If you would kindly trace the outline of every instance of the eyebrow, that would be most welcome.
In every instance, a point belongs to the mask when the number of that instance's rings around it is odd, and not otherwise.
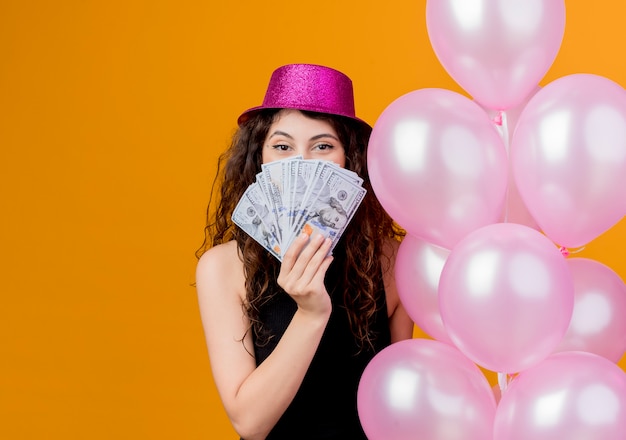
[[[328,137],[336,140],[339,141],[338,137],[335,136],[329,133],[323,133],[313,136],[313,137],[309,139],[312,141]],[[270,135],[269,138],[271,138],[275,136],[284,136],[290,139],[295,139],[290,134],[279,130],[277,130]]]

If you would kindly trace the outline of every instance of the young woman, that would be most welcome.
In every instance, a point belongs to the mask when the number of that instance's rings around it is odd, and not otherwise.
[[[357,413],[356,398],[358,384],[364,368],[374,355],[389,344],[412,336],[413,325],[398,298],[393,273],[395,257],[402,231],[396,228],[375,197],[368,178],[366,153],[371,127],[355,116],[352,83],[344,74],[328,67],[306,64],[281,66],[273,73],[262,105],[246,111],[238,119],[239,128],[230,147],[220,159],[218,171],[220,198],[215,210],[210,204],[204,244],[199,251],[196,281],[201,315],[214,379],[227,413],[237,433],[244,439],[365,439]],[[303,231],[285,253],[282,263],[232,222],[231,215],[247,187],[253,183],[263,164],[298,155],[305,159],[319,159],[331,161],[358,174],[368,192],[330,256],[331,241],[318,234],[310,237]]]

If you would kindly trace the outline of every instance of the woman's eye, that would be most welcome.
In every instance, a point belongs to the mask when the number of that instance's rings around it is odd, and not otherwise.
[[[316,147],[317,149],[322,150],[333,149],[334,147],[333,145],[325,143],[321,144],[317,144]]]
[[[273,145],[272,148],[277,150],[284,151],[288,151],[290,147],[288,145],[284,144],[275,144],[277,145]]]

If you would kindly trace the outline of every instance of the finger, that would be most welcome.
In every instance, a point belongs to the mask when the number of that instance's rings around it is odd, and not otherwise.
[[[283,258],[281,270],[283,268],[287,270],[287,271],[291,271],[296,262],[298,257],[302,251],[309,241],[309,235],[303,232],[293,241],[284,255]]]
[[[287,265],[283,262],[279,275],[278,284],[288,292],[305,291],[311,289],[308,285],[315,275],[320,265],[329,252],[331,243],[330,239],[324,241],[324,237],[318,234],[309,240],[309,242],[300,253],[292,265],[289,261]]]
[[[297,257],[292,270],[295,273],[301,275],[304,271],[309,265],[311,261],[318,253],[320,249],[324,244],[324,237],[319,234],[315,234],[308,240],[308,244],[305,246]],[[320,260],[318,256],[317,263],[319,265]]]
[[[305,260],[308,261],[307,253],[303,256],[302,254],[310,242],[309,235],[305,233],[301,233],[292,243],[289,247],[283,258],[278,278],[278,284],[287,291],[293,291],[299,281],[298,281],[306,266]]]
[[[312,281],[313,282],[318,281],[315,279],[319,279],[319,281],[323,286],[324,282],[325,275],[330,265],[334,259],[333,255],[329,255],[324,258],[324,259],[318,268],[316,272]]]
[[[313,251],[312,255],[308,258],[297,261],[297,265],[306,263],[302,270],[302,274],[300,276],[300,282],[306,285],[310,283],[321,274],[323,282],[323,276],[330,263],[327,259],[332,242],[329,238],[324,238],[320,236],[312,239],[313,243],[309,244],[303,253]],[[319,243],[317,247],[315,245]]]
[[[328,295],[324,281],[326,273],[333,260],[333,256],[326,256],[316,270],[310,272],[311,276],[308,278],[309,272],[299,280],[302,283],[300,292],[305,292]]]

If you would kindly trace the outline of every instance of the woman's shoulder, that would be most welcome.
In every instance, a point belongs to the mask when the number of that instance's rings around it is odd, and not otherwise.
[[[208,270],[210,271],[217,270],[232,269],[236,267],[242,267],[242,261],[240,257],[238,248],[235,239],[227,242],[217,245],[207,250],[199,259],[197,266],[198,271]]]
[[[201,256],[199,260],[199,264],[204,261],[220,260],[224,258],[235,258],[239,260],[237,243],[236,240],[231,240],[226,242],[212,247],[205,251]]]
[[[207,285],[214,286],[229,287],[235,290],[240,294],[244,286],[244,277],[243,264],[240,257],[236,241],[234,240],[212,247],[203,254],[198,261],[196,269],[196,282],[197,286],[200,290]]]
[[[395,263],[395,259],[399,250],[400,242],[398,239],[388,237],[384,239],[382,249],[382,258],[383,270],[385,273],[393,269]]]
[[[393,310],[396,306],[399,300],[395,280],[395,261],[400,243],[399,241],[393,238],[386,238],[383,244],[381,259],[382,270],[386,296],[388,305]]]

